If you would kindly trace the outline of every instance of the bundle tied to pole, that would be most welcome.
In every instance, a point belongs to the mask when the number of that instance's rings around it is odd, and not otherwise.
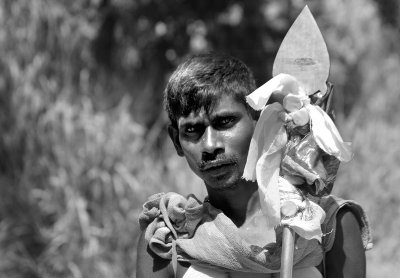
[[[279,74],[248,96],[247,101],[254,110],[261,110],[261,114],[256,126],[250,145],[247,161],[243,176],[248,180],[257,180],[258,184],[262,210],[267,219],[270,228],[283,224],[287,224],[295,230],[297,234],[307,239],[317,238],[322,235],[320,226],[324,218],[324,211],[307,195],[316,196],[321,196],[330,190],[329,183],[334,177],[328,174],[322,159],[326,155],[335,160],[342,161],[348,161],[352,158],[351,145],[343,141],[332,120],[323,109],[312,103],[311,99],[293,76],[286,74]],[[298,214],[288,219],[281,219],[281,203],[289,200],[296,204]],[[267,104],[273,94],[279,101]]]
[[[279,50],[274,63],[273,78],[246,97],[247,102],[254,110],[262,110],[251,141],[243,177],[248,180],[257,180],[262,212],[267,219],[268,229],[281,225],[288,226],[305,239],[322,239],[321,224],[325,217],[324,211],[318,204],[318,197],[330,194],[339,163],[349,161],[352,157],[351,144],[343,141],[333,121],[329,115],[331,106],[332,86],[326,82],[329,74],[329,57],[324,40],[309,9],[305,7],[288,32]],[[296,208],[293,215],[281,217],[282,205]]]

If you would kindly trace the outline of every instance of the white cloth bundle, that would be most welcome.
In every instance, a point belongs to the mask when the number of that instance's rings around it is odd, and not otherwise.
[[[319,107],[310,103],[309,93],[301,87],[295,77],[287,74],[279,74],[257,89],[246,98],[248,103],[254,110],[262,110],[251,141],[247,161],[243,176],[246,180],[258,181],[262,209],[268,220],[268,226],[273,227],[281,224],[280,207],[280,195],[278,184],[280,177],[280,167],[288,137],[285,127],[285,122],[292,121],[297,127],[310,123],[311,134],[317,144],[324,152],[337,158],[341,161],[349,161],[352,157],[351,144],[343,141],[335,125],[328,115]],[[322,235],[319,225],[311,232],[309,223],[304,221],[295,225],[298,233],[306,238],[313,238],[317,232]],[[281,101],[266,105],[272,95]],[[319,219],[321,223],[324,219]]]

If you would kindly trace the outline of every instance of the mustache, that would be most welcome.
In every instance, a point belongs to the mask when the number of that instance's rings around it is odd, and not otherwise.
[[[201,171],[205,171],[212,168],[218,167],[223,165],[232,164],[237,164],[238,162],[238,158],[235,156],[229,156],[222,154],[220,155],[219,155],[213,160],[206,160],[208,161],[203,160],[198,164],[199,168]]]

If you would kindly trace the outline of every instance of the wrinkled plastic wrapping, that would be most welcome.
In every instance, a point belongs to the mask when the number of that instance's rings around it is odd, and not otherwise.
[[[306,183],[310,185],[316,183],[315,192],[309,192],[315,194],[319,194],[325,187],[327,174],[321,159],[322,151],[319,149],[312,136],[308,135],[302,139],[298,136],[294,137],[287,143],[286,154],[283,158],[281,165],[281,175],[294,176],[305,180]]]
[[[335,180],[340,161],[333,156],[327,154],[319,148],[312,136],[308,135],[302,139],[297,136],[291,138],[287,144],[286,153],[282,160],[281,167],[281,175],[288,176],[297,177],[297,185],[308,194],[319,197],[330,194]]]

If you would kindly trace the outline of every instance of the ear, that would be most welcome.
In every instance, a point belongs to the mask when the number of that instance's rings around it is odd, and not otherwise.
[[[168,132],[171,139],[173,143],[177,153],[180,156],[184,156],[184,155],[179,139],[179,132],[177,128],[171,125],[169,125],[168,128]]]

